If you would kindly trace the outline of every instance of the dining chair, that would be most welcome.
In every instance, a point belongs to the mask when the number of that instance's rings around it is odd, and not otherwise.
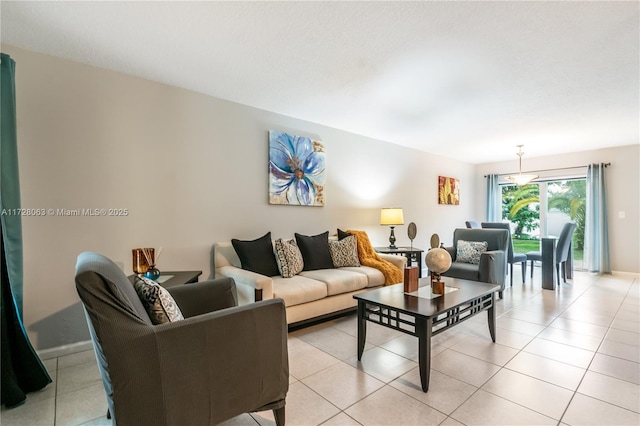
[[[563,282],[566,282],[566,264],[570,254],[572,238],[577,225],[575,222],[568,222],[564,224],[557,242],[555,256],[555,263],[557,279],[557,282],[560,283],[560,267],[562,263],[562,274]],[[532,251],[527,253],[526,254],[527,260],[530,261],[531,277],[533,280],[533,261],[542,261],[542,251]]]
[[[507,229],[509,232],[509,242],[508,249],[507,262],[510,266],[510,272],[509,270],[510,280],[510,285],[513,286],[513,272],[515,263],[520,263],[521,267],[522,283],[525,284],[526,271],[527,265],[527,258],[526,254],[514,252],[514,247],[510,232],[510,224],[505,222],[482,222],[481,225],[482,228],[497,229]]]

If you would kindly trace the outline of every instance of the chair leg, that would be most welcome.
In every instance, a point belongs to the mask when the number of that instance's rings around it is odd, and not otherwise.
[[[512,288],[513,284],[513,263],[511,263],[510,266],[510,285]]]
[[[534,262],[535,261],[531,260],[530,267],[531,271],[530,273],[531,279],[533,279],[534,267]],[[532,282],[533,284],[533,281]]]
[[[525,261],[523,262],[521,262],[522,274],[522,283],[525,284],[525,280],[527,268],[527,262]]]
[[[275,422],[277,426],[284,426],[285,424],[285,406],[281,407],[273,410],[274,418],[275,418]]]
[[[557,282],[559,286],[561,284],[560,277],[559,267],[559,263],[556,263],[556,272]]]

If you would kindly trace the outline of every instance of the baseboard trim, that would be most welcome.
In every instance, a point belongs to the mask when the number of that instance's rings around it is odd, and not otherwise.
[[[357,306],[330,313],[304,320],[289,324],[288,329],[289,332],[294,331],[325,322],[343,317],[357,312]]]
[[[618,271],[612,271],[612,275],[617,276],[629,277],[636,278],[640,278],[640,274],[632,272]]]
[[[93,348],[91,340],[56,347],[42,350],[38,350],[37,352],[40,359],[45,360],[59,357],[89,350]]]

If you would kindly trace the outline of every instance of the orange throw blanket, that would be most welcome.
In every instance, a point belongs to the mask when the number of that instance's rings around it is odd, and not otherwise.
[[[366,232],[363,231],[347,230],[347,232],[356,236],[358,253],[360,262],[363,265],[375,268],[381,271],[385,278],[385,286],[395,284],[402,283],[404,278],[401,270],[390,262],[383,259],[375,252]]]

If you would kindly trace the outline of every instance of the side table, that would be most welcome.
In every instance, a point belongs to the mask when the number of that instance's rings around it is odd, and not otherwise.
[[[161,285],[166,288],[181,285],[198,282],[199,277],[202,273],[202,271],[161,271],[160,278],[156,281]],[[136,275],[131,275],[127,277],[133,284]]]
[[[419,277],[422,278],[422,254],[424,250],[414,247],[413,248],[407,247],[398,247],[394,249],[387,247],[374,247],[374,250],[378,253],[399,255],[403,255],[408,258],[407,266],[412,266],[414,260],[419,270]]]

